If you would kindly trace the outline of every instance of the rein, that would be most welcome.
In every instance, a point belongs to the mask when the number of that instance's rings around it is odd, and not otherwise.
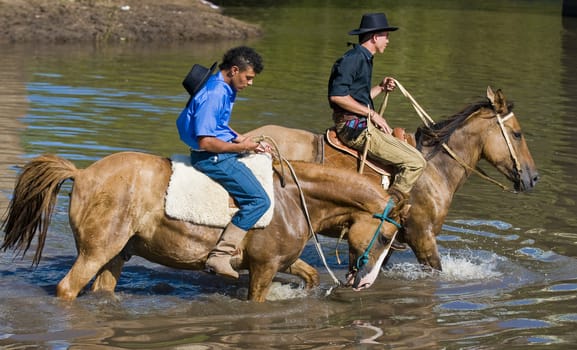
[[[480,167],[473,168],[465,162],[444,142],[442,146],[447,153],[458,163],[467,170],[476,174],[482,178],[498,186],[503,190],[509,192],[516,193],[518,192],[502,184],[498,181],[485,173]],[[504,123],[514,115],[512,111],[503,117],[499,113],[495,113],[498,123],[507,145],[508,149],[517,171],[519,174],[521,171],[520,164],[514,150],[508,134],[506,132]],[[403,94],[411,103],[416,112],[427,128],[431,129],[435,122],[417,102],[405,88],[395,79],[393,79]],[[386,104],[387,95],[385,96],[385,100],[381,109],[381,116]]]
[[[307,204],[304,195],[303,191],[300,185],[298,178],[294,169],[288,160],[284,158],[280,158],[281,163],[284,161],[287,165],[298,189],[301,202],[302,206],[307,222],[309,229],[310,234],[314,239],[316,249],[324,265],[336,286],[344,285],[338,278],[337,278],[328,265],[321,246],[318,236],[314,230],[310,217]]]
[[[294,169],[288,160],[281,155],[278,145],[273,138],[269,136],[262,135],[252,139],[256,142],[260,142],[266,140],[271,141],[275,147],[276,154],[281,164],[281,170],[283,161],[287,165],[294,180],[299,192],[299,196],[304,214],[308,225],[310,234],[314,239],[315,247],[324,266],[334,282],[335,286],[345,285],[335,275],[328,265],[318,236],[314,229],[311,221],[307,203],[299,180]],[[391,197],[382,213],[375,214],[372,216],[381,220],[369,244],[362,255],[357,259],[356,264],[357,271],[368,263],[369,259],[368,255],[380,233],[382,226],[385,221],[394,224],[397,228],[401,228],[401,225],[388,216],[394,205],[394,202]],[[397,229],[386,246],[383,254],[388,254],[393,242],[396,237],[398,231]],[[280,182],[284,183],[284,171]]]
[[[280,161],[281,171],[280,182],[283,189],[286,185],[284,169],[282,161],[282,157],[279,146],[273,138],[269,136],[263,135],[259,135],[261,136],[254,137],[252,138],[252,142],[259,143],[263,141],[269,141],[273,144],[276,154],[275,154]]]
[[[281,167],[281,186],[284,188],[286,184],[284,172],[283,161],[287,165],[298,189],[302,208],[309,228],[310,234],[314,239],[316,249],[323,264],[334,282],[335,286],[344,285],[335,275],[329,267],[322,249],[320,241],[313,227],[304,194],[297,176],[295,170],[287,159],[283,157],[277,143],[272,137],[263,135],[252,138],[254,142],[270,141],[274,146],[276,154],[274,154],[279,160]]]

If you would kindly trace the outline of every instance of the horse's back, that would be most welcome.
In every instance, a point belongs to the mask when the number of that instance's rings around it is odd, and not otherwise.
[[[139,167],[135,171],[141,169],[145,170],[149,167],[159,166],[159,164],[164,162],[168,159],[155,155],[146,153],[126,151],[127,152],[120,152],[111,154],[93,163],[93,164],[86,168],[93,172],[100,171],[108,173],[119,171],[125,171],[129,168]]]
[[[75,179],[70,204],[70,217],[73,224],[90,217],[94,219],[105,217],[111,217],[139,215],[142,210],[150,212],[155,211],[162,212],[164,207],[164,197],[170,178],[171,170],[170,161],[166,158],[144,153],[134,152],[120,152],[105,157],[82,170]]]
[[[322,140],[322,135],[316,134],[305,130],[285,127],[277,125],[266,125],[250,131],[244,135],[251,137],[256,137],[261,136],[270,137],[278,147],[280,152],[283,157],[289,160],[296,160],[310,162],[318,162],[319,144]]]

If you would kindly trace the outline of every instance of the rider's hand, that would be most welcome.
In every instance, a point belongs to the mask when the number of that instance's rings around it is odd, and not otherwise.
[[[392,130],[384,118],[383,118],[377,113],[373,111],[371,115],[370,119],[377,128],[382,131],[388,134],[392,134]]]
[[[259,143],[254,141],[250,138],[248,137],[244,137],[241,142],[238,142],[242,149],[242,152],[247,152],[256,151],[260,144]]]
[[[381,83],[378,85],[384,90],[382,91],[391,92],[396,88],[396,84],[394,78],[390,77],[385,77]]]
[[[266,142],[262,141],[260,142],[259,142],[257,147],[255,150],[256,153],[272,153],[272,146]]]

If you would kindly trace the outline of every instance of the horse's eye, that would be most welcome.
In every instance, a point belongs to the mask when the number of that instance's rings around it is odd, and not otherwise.
[[[515,139],[520,140],[522,137],[522,133],[517,131],[513,131],[512,133]]]

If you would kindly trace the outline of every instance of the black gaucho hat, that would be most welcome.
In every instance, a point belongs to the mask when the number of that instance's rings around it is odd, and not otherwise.
[[[194,64],[190,71],[183,80],[182,84],[192,98],[201,89],[217,66],[217,62],[214,62],[210,69],[198,64]]]
[[[361,22],[359,28],[353,30],[348,33],[350,35],[360,35],[366,33],[372,32],[391,31],[397,31],[398,27],[389,26],[385,13],[371,13],[369,14],[363,14]]]

